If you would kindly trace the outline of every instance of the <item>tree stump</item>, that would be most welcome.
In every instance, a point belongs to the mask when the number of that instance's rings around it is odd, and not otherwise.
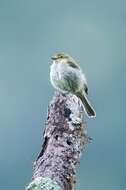
[[[43,136],[43,143],[41,151],[37,159],[34,164],[34,169],[32,181],[30,183],[26,188],[28,190],[72,190],[76,182],[75,169],[75,165],[80,163],[78,160],[80,156],[88,141],[88,137],[84,129],[84,122],[82,119],[83,107],[81,102],[75,95],[71,94],[63,94],[59,92],[56,92],[48,108],[48,111],[46,125]]]

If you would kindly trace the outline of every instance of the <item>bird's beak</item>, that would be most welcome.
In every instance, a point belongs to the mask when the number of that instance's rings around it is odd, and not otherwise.
[[[50,58],[53,60],[56,60],[56,56],[54,56]]]

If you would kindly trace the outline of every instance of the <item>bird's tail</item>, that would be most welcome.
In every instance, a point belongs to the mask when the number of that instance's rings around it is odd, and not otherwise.
[[[96,113],[93,108],[90,104],[87,98],[85,97],[84,92],[78,92],[76,95],[80,98],[84,106],[84,108],[89,118],[90,117],[96,117]]]

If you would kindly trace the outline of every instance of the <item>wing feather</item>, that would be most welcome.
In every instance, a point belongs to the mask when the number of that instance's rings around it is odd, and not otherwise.
[[[80,70],[80,67],[78,65],[71,61],[66,62],[70,65],[69,66],[73,67],[71,68],[75,68],[79,70]]]

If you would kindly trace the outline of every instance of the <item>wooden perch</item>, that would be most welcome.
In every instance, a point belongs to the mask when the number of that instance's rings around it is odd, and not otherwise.
[[[48,112],[45,130],[44,132],[42,149],[34,165],[34,169],[32,181],[26,188],[28,190],[53,190],[51,189],[58,190],[72,190],[76,181],[75,170],[75,165],[79,163],[78,159],[86,145],[88,140],[88,138],[84,129],[84,123],[82,120],[82,114],[83,110],[81,102],[75,95],[71,94],[63,94],[59,92],[56,92],[48,108]]]

